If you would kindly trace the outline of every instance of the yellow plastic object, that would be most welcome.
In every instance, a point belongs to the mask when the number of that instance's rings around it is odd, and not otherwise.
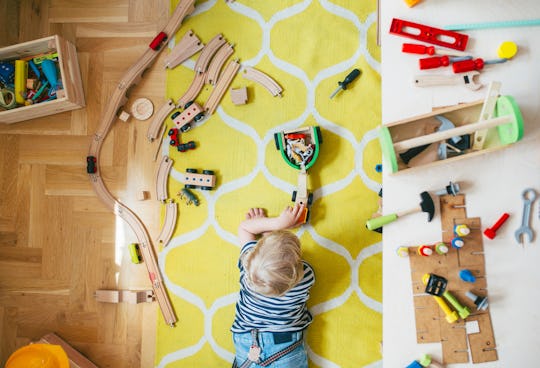
[[[422,0],[404,0],[406,4],[410,7],[413,7],[414,6]]]
[[[17,103],[22,105],[25,103],[26,89],[26,81],[28,77],[28,63],[23,60],[15,60],[15,76],[14,81],[15,99]]]
[[[69,360],[64,350],[59,345],[41,344],[31,344],[18,349],[10,356],[4,368],[70,368]]]
[[[517,54],[518,49],[517,45],[514,42],[510,41],[504,41],[499,47],[497,51],[498,57],[502,58],[510,59]]]

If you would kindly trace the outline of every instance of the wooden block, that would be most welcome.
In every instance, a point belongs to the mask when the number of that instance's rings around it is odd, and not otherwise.
[[[125,111],[122,111],[118,117],[121,120],[125,122],[127,122],[130,117],[130,114]]]
[[[137,200],[142,201],[146,200],[150,197],[150,193],[147,191],[142,190],[137,192]]]
[[[230,94],[232,102],[236,105],[242,105],[247,103],[248,96],[247,95],[247,90],[246,86],[238,89],[232,89],[230,90]]]
[[[38,342],[39,343],[56,345],[60,345],[66,353],[70,362],[70,368],[99,368],[87,358],[53,332],[42,337]]]

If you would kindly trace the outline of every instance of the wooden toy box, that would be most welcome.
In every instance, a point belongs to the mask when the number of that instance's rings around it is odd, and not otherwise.
[[[442,108],[430,113],[391,123],[380,128],[379,136],[386,170],[392,174],[411,171],[458,160],[483,154],[502,148],[521,139],[523,135],[523,119],[515,100],[510,96],[498,96],[493,118],[485,121],[479,121],[484,101],[480,101]],[[482,149],[464,149],[458,154],[451,153],[445,158],[440,159],[439,152],[440,143],[452,144],[450,138],[457,137],[468,139],[472,145],[475,131],[487,130],[487,137]],[[405,160],[403,154],[414,148],[429,145],[427,149],[410,160]],[[452,123],[454,127],[441,131],[437,130],[442,124],[441,117]]]
[[[57,99],[27,106],[19,107],[13,109],[0,111],[0,123],[8,124],[27,120],[80,108],[85,106],[85,102],[80,70],[75,46],[58,35],[54,35],[40,39],[10,46],[4,48],[0,48],[0,61],[13,60],[26,57],[39,55],[44,53],[57,52],[58,54],[60,77],[62,81],[63,89],[57,91]]]

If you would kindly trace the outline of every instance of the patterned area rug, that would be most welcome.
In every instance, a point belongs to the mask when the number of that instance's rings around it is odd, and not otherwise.
[[[252,66],[268,74],[283,87],[282,97],[274,97],[261,85],[243,78],[240,71],[231,84],[232,88],[247,87],[249,100],[246,105],[233,105],[228,91],[215,114],[181,136],[183,141],[196,141],[197,149],[182,153],[169,146],[165,138],[161,153],[170,156],[175,162],[169,180],[169,196],[179,203],[178,222],[171,242],[159,255],[159,262],[179,321],[176,328],[168,327],[159,315],[156,362],[158,367],[230,367],[234,350],[230,331],[239,285],[237,263],[240,248],[236,238],[237,227],[250,207],[265,207],[270,216],[278,215],[284,207],[291,204],[291,195],[298,181],[298,171],[288,165],[275,148],[274,133],[303,126],[319,126],[324,140],[317,161],[308,171],[308,188],[314,195],[309,223],[296,230],[303,244],[304,258],[314,267],[317,278],[308,306],[314,317],[306,338],[311,367],[381,367],[380,343],[382,339],[382,255],[381,236],[364,228],[364,222],[377,210],[381,176],[375,169],[381,156],[375,128],[380,124],[380,50],[376,43],[376,0],[276,0],[268,1],[240,0],[230,3],[215,0],[197,3],[195,12],[187,19],[177,35],[177,41],[191,28],[205,44],[220,32],[236,49],[230,59],[238,58],[242,66]],[[218,186],[212,191],[193,190],[200,201],[200,206],[189,205],[175,195],[184,187],[179,180],[188,168],[215,171]],[[196,56],[168,73],[167,96],[176,101],[186,91],[194,76]],[[342,79],[355,67],[363,72],[347,89],[329,98]],[[204,105],[213,87],[206,84],[196,101]]]

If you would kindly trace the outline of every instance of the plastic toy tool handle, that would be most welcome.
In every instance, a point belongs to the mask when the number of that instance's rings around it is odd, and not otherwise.
[[[346,89],[348,84],[349,84],[357,78],[360,74],[360,70],[358,69],[353,69],[345,78],[343,81],[337,82],[344,91]]]
[[[368,230],[372,230],[377,229],[383,226],[396,220],[397,220],[398,216],[397,214],[389,214],[391,215],[387,215],[374,218],[371,219],[366,222],[366,226]]]

